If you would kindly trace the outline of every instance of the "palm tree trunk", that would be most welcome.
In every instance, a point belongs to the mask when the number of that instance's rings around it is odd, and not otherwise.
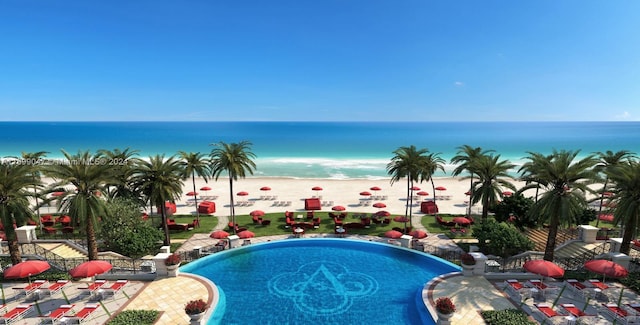
[[[434,201],[433,201],[435,206],[437,207],[435,195],[435,184],[432,177],[429,179],[431,180],[432,188],[434,199]],[[437,217],[438,212],[436,208],[434,215],[435,216]]]
[[[98,251],[96,238],[95,229],[93,225],[93,217],[89,216],[87,218],[85,231],[86,231],[87,240],[87,244],[88,260],[98,260]]]
[[[412,213],[413,199],[413,189],[410,193],[408,209],[408,218],[411,218]],[[413,180],[411,180],[410,185],[411,183],[411,188],[413,188],[414,184]]]
[[[469,198],[468,212],[467,215],[469,218],[471,215],[471,210],[473,199],[473,173],[471,173],[470,181]],[[434,196],[435,198],[435,194],[434,192]],[[435,190],[434,191],[435,193]]]
[[[199,214],[197,196],[198,196],[196,191],[195,178],[195,173],[192,173],[192,178],[194,197],[194,201],[196,209],[197,217],[198,222],[199,220]]]
[[[165,235],[164,242],[165,247],[170,245],[170,239],[168,226],[168,222],[166,212],[166,207],[164,198],[160,198],[162,202],[160,207],[159,208],[161,212],[161,218],[163,227],[164,235]]]
[[[604,199],[604,192],[606,191],[606,187],[608,182],[608,178],[609,177],[605,178],[605,181],[601,195],[599,208],[598,213],[596,219],[596,227],[598,227],[599,226],[600,216],[602,212],[602,207]]]
[[[39,206],[39,202],[37,193],[37,189],[35,185],[34,188],[34,195],[36,206],[36,213],[39,223],[40,217]],[[35,176],[34,178],[34,183],[35,181]]]
[[[407,177],[407,205],[408,203],[410,198],[411,186],[410,177]],[[408,217],[408,206],[405,206],[405,217]]]
[[[624,254],[629,255],[631,247],[630,245],[634,235],[634,231],[637,227],[638,217],[637,211],[632,218],[628,219],[629,223],[624,230],[622,242],[620,249],[620,252]]]
[[[550,226],[549,225],[548,237],[545,249],[544,258],[542,259],[549,261],[553,261],[556,243],[556,237],[558,232],[559,220],[558,216],[551,219]]]
[[[233,225],[233,234],[235,234],[236,227],[235,220],[235,208],[233,190],[233,179],[230,175],[229,177],[230,189],[230,211],[231,221]]]
[[[17,241],[15,231],[11,237],[8,233],[6,234],[8,239],[11,238],[9,241],[8,246],[11,261],[13,265],[20,263],[22,261],[21,256],[20,250],[19,249],[19,245]]]
[[[488,208],[489,206],[488,197],[483,197],[482,200],[482,222],[486,221],[486,220],[488,216]]]

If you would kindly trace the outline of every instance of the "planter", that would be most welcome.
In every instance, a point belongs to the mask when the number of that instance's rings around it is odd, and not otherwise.
[[[470,265],[462,264],[463,274],[465,276],[471,276],[473,275],[473,271],[475,267],[475,265]]]
[[[189,315],[191,321],[201,321],[203,318],[205,314],[205,312],[200,312],[202,313],[194,314],[188,314],[188,317]]]
[[[178,269],[180,265],[169,265],[171,266],[166,266],[167,271],[168,275],[168,276],[172,277],[176,277],[178,274]]]
[[[453,313],[448,314],[444,314],[437,311],[437,317],[438,315],[437,324],[440,325],[447,325],[451,324],[450,319],[452,316],[453,318]]]

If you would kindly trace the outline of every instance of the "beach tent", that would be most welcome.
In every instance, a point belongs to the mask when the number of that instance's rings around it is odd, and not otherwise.
[[[427,214],[434,214],[438,212],[438,208],[434,201],[425,201],[421,203],[421,212]]]
[[[210,214],[215,213],[216,210],[215,203],[216,202],[204,201],[200,203],[198,207],[198,212],[201,213],[206,214]]]
[[[310,199],[305,199],[305,210],[321,210],[321,203],[319,199],[317,198],[308,198]]]
[[[165,203],[165,207],[166,215],[170,216],[177,212],[176,204],[169,201],[168,201],[166,202]],[[157,207],[158,212],[160,213],[160,207]]]

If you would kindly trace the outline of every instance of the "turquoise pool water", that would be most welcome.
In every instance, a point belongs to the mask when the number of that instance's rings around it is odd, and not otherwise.
[[[419,293],[427,282],[438,275],[461,270],[458,266],[428,254],[379,243],[353,240],[320,238],[287,240],[251,245],[219,253],[200,259],[181,268],[182,272],[194,273],[209,279],[217,285],[221,295],[221,302],[207,324],[417,324],[434,324],[433,320],[421,305]]]

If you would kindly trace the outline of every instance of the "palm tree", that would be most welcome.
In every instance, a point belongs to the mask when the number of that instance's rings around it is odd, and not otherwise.
[[[40,151],[31,153],[21,152],[22,159],[27,165],[31,167],[31,174],[34,179],[34,182],[39,183],[40,179],[40,165],[38,162],[44,157],[45,157],[48,152],[44,151]],[[37,194],[37,186],[33,187],[34,192],[34,196],[36,209],[35,209],[38,219],[40,218],[40,214],[39,197]]]
[[[30,208],[29,198],[37,195],[37,189],[41,188],[41,181],[33,176],[33,165],[6,163],[0,163],[0,220],[4,226],[5,233],[11,260],[14,265],[22,261],[14,226],[14,222],[17,226],[23,225],[32,218],[33,214]],[[35,192],[30,192],[28,188],[34,188]]]
[[[160,210],[162,226],[164,231],[164,245],[170,245],[170,238],[167,220],[166,205],[167,201],[175,202],[179,198],[182,193],[183,179],[183,172],[179,161],[173,156],[166,159],[164,155],[154,155],[147,160],[139,160],[133,172],[133,184],[138,191],[145,194],[151,206],[155,205]]]
[[[75,223],[79,223],[87,238],[88,256],[89,260],[98,259],[98,249],[95,230],[99,227],[98,218],[105,214],[105,198],[100,194],[105,192],[106,184],[113,182],[113,170],[102,155],[98,154],[94,155],[87,151],[71,155],[63,150],[62,153],[67,161],[63,164],[47,165],[42,167],[44,174],[59,180],[51,187],[56,188],[69,185],[73,186],[74,190],[66,191],[64,195],[60,198],[61,202],[60,209],[69,215]]]
[[[133,173],[133,168],[138,161],[136,157],[140,151],[136,150],[132,150],[128,148],[121,150],[117,148],[112,151],[102,149],[97,152],[107,158],[107,162],[112,168],[114,182],[107,184],[107,194],[110,198],[123,197],[137,201],[141,201],[141,195],[134,190],[131,180]]]
[[[489,153],[493,152],[493,150],[484,150],[480,147],[472,147],[468,145],[464,145],[458,148],[457,155],[453,157],[450,161],[451,165],[452,163],[458,166],[452,171],[452,176],[459,176],[462,172],[467,171],[470,173],[469,201],[470,203],[468,207],[467,215],[470,216],[471,214],[471,208],[473,200],[473,190],[474,176],[475,172],[473,168],[474,163],[481,157]]]
[[[413,197],[411,194],[414,183],[420,180],[421,175],[426,176],[427,160],[427,149],[418,149],[413,145],[406,147],[400,147],[393,152],[394,156],[387,165],[387,172],[391,177],[391,185],[400,180],[406,177],[407,181],[407,204],[405,208],[405,217],[409,219],[412,213]]]
[[[181,160],[180,165],[183,170],[183,179],[190,177],[192,178],[193,192],[196,192],[195,178],[196,174],[204,179],[205,183],[208,181],[208,177],[210,174],[208,159],[205,158],[203,154],[190,152],[179,151],[178,153]],[[198,207],[197,195],[194,194],[195,206]],[[199,212],[196,207],[197,217],[199,220]]]
[[[223,172],[227,172],[229,178],[230,200],[230,210],[231,222],[235,225],[235,214],[233,188],[233,182],[238,180],[238,178],[245,178],[248,173],[252,175],[256,166],[253,160],[256,156],[251,150],[252,143],[248,141],[240,141],[242,142],[228,144],[224,142],[213,144],[216,147],[210,152],[211,162],[211,174],[217,182],[219,177]],[[233,231],[235,234],[235,227]]]
[[[640,163],[635,160],[629,159],[607,169],[607,175],[613,184],[612,190],[616,204],[614,211],[615,218],[614,221],[617,224],[622,223],[625,225],[623,233],[622,243],[619,252],[629,255],[630,251],[630,243],[638,229],[640,222]]]
[[[632,153],[626,150],[615,152],[609,151],[596,153],[599,159],[599,163],[595,166],[597,171],[604,172],[605,178],[603,188],[600,194],[600,201],[597,221],[596,222],[596,227],[599,227],[600,216],[602,212],[602,207],[604,202],[605,192],[607,192],[607,187],[609,179],[608,174],[605,172],[609,169],[614,167],[631,158],[636,157]]]
[[[509,177],[509,170],[516,166],[507,160],[500,160],[500,155],[492,155],[483,155],[477,158],[471,165],[471,170],[475,171],[478,177],[478,181],[474,183],[471,193],[473,199],[472,203],[476,203],[482,200],[482,221],[484,222],[488,216],[489,207],[496,205],[503,194],[503,188],[505,187],[515,191],[515,187],[512,183],[508,181]]]
[[[436,192],[436,188],[433,179],[433,175],[439,170],[445,172],[444,166],[446,162],[443,158],[439,157],[441,153],[429,153],[425,158],[425,165],[420,176],[420,182],[425,181],[430,181],[432,186],[432,193]],[[434,203],[436,203],[436,198],[435,193],[434,196]]]
[[[534,184],[536,192],[535,193],[535,202],[537,202],[539,195],[539,191],[541,187],[546,187],[547,184],[544,184],[544,180],[536,178],[536,175],[531,174],[532,171],[537,171],[539,167],[532,165],[536,163],[545,161],[545,159],[552,159],[552,156],[545,156],[539,153],[531,152],[527,152],[530,156],[524,158],[529,160],[519,168],[518,173],[522,173],[521,179],[524,180],[526,185]],[[524,190],[531,188],[526,186],[518,191],[520,193],[524,192]]]
[[[523,171],[530,177],[539,180],[538,184],[527,184],[524,189],[540,186],[546,189],[539,200],[535,202],[529,211],[533,219],[537,219],[539,223],[548,222],[549,226],[548,238],[545,249],[544,260],[553,261],[558,229],[561,223],[568,225],[576,223],[586,204],[585,193],[593,191],[587,187],[598,176],[593,167],[597,161],[592,154],[582,159],[575,161],[579,151],[558,151],[554,150],[552,154],[547,156],[540,154],[532,154],[527,158],[531,161]]]

